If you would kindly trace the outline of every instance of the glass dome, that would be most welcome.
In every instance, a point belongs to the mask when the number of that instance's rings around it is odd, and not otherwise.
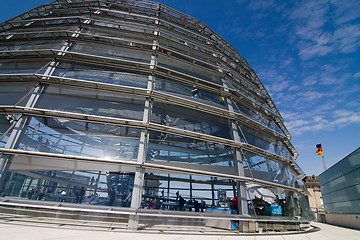
[[[112,206],[122,217],[120,221],[130,230],[151,228],[160,229],[170,225],[175,229],[206,228],[254,232],[266,226],[273,230],[301,230],[301,225],[313,219],[301,180],[304,174],[295,161],[298,154],[290,141],[291,137],[275,105],[254,71],[236,49],[200,21],[161,4],[145,1],[123,1],[103,0],[97,1],[60,0],[40,6],[0,24],[0,106],[1,160],[0,183],[2,195],[25,204],[47,204],[60,201],[69,208],[84,211]]]

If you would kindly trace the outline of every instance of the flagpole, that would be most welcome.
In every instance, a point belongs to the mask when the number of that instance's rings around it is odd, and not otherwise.
[[[326,170],[326,168],[324,156],[322,156],[323,163],[324,167],[325,172]]]

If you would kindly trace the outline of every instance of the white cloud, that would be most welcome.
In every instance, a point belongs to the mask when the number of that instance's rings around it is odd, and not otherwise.
[[[344,56],[345,53],[358,50],[360,46],[360,22],[355,20],[356,16],[350,5],[356,2],[349,0],[351,4],[345,3],[346,7],[341,6],[341,2],[333,1],[321,1],[303,0],[300,4],[296,3],[292,12],[279,14],[282,20],[287,20],[287,24],[280,24],[281,30],[275,28],[271,32],[265,22],[264,24],[259,20],[253,24],[259,27],[256,32],[252,26],[245,32],[260,42],[259,48],[264,49],[259,56],[267,59],[254,61],[255,70],[271,96],[284,119],[287,127],[292,135],[301,135],[311,132],[337,130],[351,124],[359,124],[359,113],[353,109],[360,109],[358,98],[360,91],[360,86],[356,82],[360,77],[360,73],[356,67],[357,55]],[[253,2],[252,8],[261,13],[273,3]],[[280,36],[288,35],[287,42],[280,40],[273,42],[269,41],[269,34]],[[267,39],[259,39],[256,34],[266,33]],[[280,20],[274,16],[272,20]],[[352,16],[345,17],[348,13]],[[288,10],[291,4],[287,4]],[[318,56],[328,56],[320,58]],[[298,61],[299,57],[303,61]]]
[[[334,46],[324,45],[309,43],[300,43],[299,45],[298,43],[299,52],[299,56],[302,60],[306,60],[310,59],[315,56],[324,56],[335,51]]]
[[[340,125],[340,126],[344,125],[348,125],[354,123],[360,123],[360,114],[351,114],[353,115],[345,116],[341,117],[337,119],[334,122],[335,125]]]
[[[332,113],[334,114],[320,115],[316,115],[307,119],[306,120],[306,116],[298,115],[298,118],[296,120],[294,114],[283,114],[284,120],[285,118],[285,123],[289,130],[293,135],[301,135],[307,132],[326,131],[334,130],[335,129],[339,129],[352,124],[360,124],[360,111],[353,112],[346,110],[337,110]],[[314,111],[318,111],[315,108]]]
[[[292,58],[289,58],[285,59],[281,59],[281,64],[280,68],[282,68],[286,67],[290,65],[294,62],[294,59]]]
[[[345,0],[347,1],[339,0],[330,0],[330,3],[334,6],[335,6],[336,11],[335,12],[335,18],[336,24],[340,25],[354,20],[360,18],[359,12],[360,6],[360,1],[356,0]]]
[[[360,123],[360,112],[354,112],[342,110],[340,110],[334,112],[335,117],[336,117],[332,123],[335,127],[341,127],[356,123]]]
[[[360,24],[353,21],[359,17],[360,1],[339,1],[335,0],[330,2],[324,1],[319,1],[305,0],[298,4],[296,9],[289,15],[289,19],[293,22],[295,34],[299,37],[296,43],[296,45],[299,51],[298,54],[302,60],[307,60],[317,56],[324,56],[335,53],[350,53],[356,51],[360,46]]]
[[[346,53],[350,53],[355,51],[360,45],[360,24],[356,24],[358,25],[345,25],[335,31],[333,36],[334,40],[338,42],[338,47],[341,52]]]
[[[276,5],[274,0],[259,0],[255,1],[251,1],[250,6],[251,9],[256,10],[266,9],[271,7],[275,7]]]
[[[315,91],[305,91],[303,92],[299,92],[298,95],[302,97],[303,101],[313,101],[321,98],[325,96],[326,94],[327,96],[327,93],[323,93]]]
[[[294,21],[300,23],[296,25],[296,33],[304,39],[312,40],[313,39],[320,35],[321,29],[326,23],[327,19],[327,12],[329,7],[326,2],[318,1],[302,1],[294,11],[290,14],[289,18]]]
[[[303,86],[311,86],[318,83],[318,76],[314,75],[316,74],[313,74],[309,75],[303,78],[302,82]]]
[[[286,126],[290,129],[296,129],[294,128],[305,126],[309,124],[309,121],[303,120],[291,120],[293,121],[288,121],[286,124]]]
[[[291,121],[289,120],[294,120],[298,118],[298,114],[297,114],[293,112],[282,112],[282,114],[281,114],[283,118],[288,120]]]

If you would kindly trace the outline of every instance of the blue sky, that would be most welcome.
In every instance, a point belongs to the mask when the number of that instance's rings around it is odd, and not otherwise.
[[[322,143],[327,167],[331,166],[360,146],[360,0],[341,0],[317,1],[313,0],[291,1],[261,0],[252,1],[240,0],[160,0],[159,2],[198,19],[211,28],[237,49],[255,71],[269,92],[285,121],[286,125],[293,137],[292,142],[300,154],[297,162],[307,175],[319,175],[323,170],[322,158],[315,154],[315,144]],[[33,0],[20,0],[14,1],[0,0],[1,7],[0,14],[0,23],[27,10],[51,1]]]

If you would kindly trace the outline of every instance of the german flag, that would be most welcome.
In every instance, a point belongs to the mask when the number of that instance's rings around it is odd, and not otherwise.
[[[324,156],[321,144],[317,144],[316,146],[317,150],[315,153],[318,155]]]

